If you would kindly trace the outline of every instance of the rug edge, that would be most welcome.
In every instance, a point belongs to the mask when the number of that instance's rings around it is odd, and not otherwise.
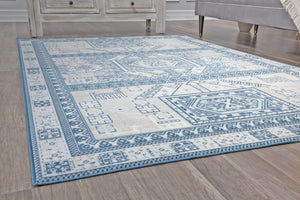
[[[225,151],[221,151],[216,153],[207,154],[199,156],[199,155],[192,156],[175,159],[173,159],[152,163],[146,164],[125,168],[118,169],[104,172],[96,173],[94,174],[77,177],[65,179],[63,179],[55,181],[39,182],[35,182],[35,186],[39,186],[53,184],[71,181],[78,180],[91,177],[104,175],[112,173],[120,172],[128,170],[136,169],[164,164],[172,163],[194,159],[198,159],[208,157],[214,156],[231,153],[247,151],[252,150],[260,149],[269,147],[282,145],[287,144],[291,144],[300,142],[300,136],[296,136],[292,138],[297,138],[296,140],[290,141],[286,141],[273,144],[274,143],[259,146],[246,148],[242,149],[238,149]],[[226,148],[233,147],[231,146],[230,146]]]
[[[25,82],[24,78],[25,76],[23,59],[23,55],[21,51],[20,41],[23,39],[19,38],[16,38],[17,44],[18,53],[21,76],[22,82],[22,87],[24,103],[25,117],[26,122],[27,138],[30,161],[31,172],[32,178],[32,184],[33,186],[37,186],[38,184],[36,181],[35,167],[34,162],[33,154],[31,137],[31,133],[29,119],[28,110],[27,95],[25,86]]]

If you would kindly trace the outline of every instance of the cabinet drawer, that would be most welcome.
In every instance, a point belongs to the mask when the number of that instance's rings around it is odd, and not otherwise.
[[[106,0],[106,13],[127,13],[154,12],[156,11],[156,0]]]
[[[41,13],[98,13],[99,11],[99,7],[97,1],[98,0],[40,0],[41,9]]]

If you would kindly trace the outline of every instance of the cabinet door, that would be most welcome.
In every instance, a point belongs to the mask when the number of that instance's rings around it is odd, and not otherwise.
[[[156,0],[107,0],[105,1],[106,5],[106,13],[145,13],[156,12]]]
[[[99,5],[98,0],[40,0],[41,9],[41,13],[99,13]]]

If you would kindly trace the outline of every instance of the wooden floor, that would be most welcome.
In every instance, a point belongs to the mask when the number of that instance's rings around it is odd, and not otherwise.
[[[0,200],[11,199],[26,200],[49,199],[58,200],[62,199],[83,200],[93,199],[118,200],[132,199],[136,200],[159,199],[209,200],[213,199],[224,200],[258,200],[262,199],[291,200],[300,200],[300,143],[283,145],[241,152],[184,161],[131,170],[56,184],[37,187],[33,187],[31,183],[31,177],[24,110],[22,89],[16,42],[16,37],[29,37],[26,23],[0,23],[0,162]],[[295,32],[269,28],[260,27],[257,38],[253,38],[253,34],[239,33],[236,23],[226,21],[217,20],[205,22],[203,40],[279,61],[295,65],[300,67],[300,41],[295,41]],[[76,25],[72,24],[46,24],[45,29],[46,37],[73,37],[124,36],[145,35],[145,23],[88,23]],[[182,21],[178,22],[167,22],[166,34],[182,34],[197,38],[197,32],[198,28],[197,21]]]

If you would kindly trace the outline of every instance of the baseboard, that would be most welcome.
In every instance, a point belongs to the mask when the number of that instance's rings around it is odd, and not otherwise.
[[[193,10],[167,10],[166,13],[166,20],[169,21],[186,20],[196,20],[199,18],[195,15],[195,11]]]
[[[200,18],[196,15],[194,10],[167,10],[166,13],[166,20],[168,21],[172,21],[189,20],[197,20]],[[205,17],[205,20],[218,20],[215,18],[209,17]]]
[[[13,9],[1,10],[0,8],[0,22],[27,22],[28,20],[28,14],[26,9]]]
[[[26,9],[14,9],[1,10],[0,8],[0,22],[27,22],[28,20],[28,14]],[[167,21],[184,20],[197,20],[198,18],[199,17],[194,14],[194,10],[167,10],[166,13],[166,19]],[[210,18],[205,18],[208,19]]]

